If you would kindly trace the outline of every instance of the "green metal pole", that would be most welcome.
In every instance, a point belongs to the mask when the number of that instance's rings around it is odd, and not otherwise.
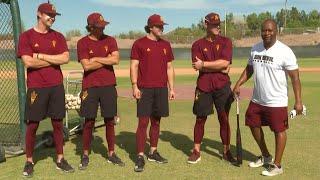
[[[10,0],[0,0],[0,2],[7,3],[5,4],[10,4]]]
[[[17,79],[18,89],[19,109],[20,124],[21,134],[21,146],[24,147],[25,143],[25,120],[24,122],[25,116],[25,110],[26,94],[25,77],[25,73],[24,66],[21,59],[20,58],[16,58]],[[18,47],[19,36],[21,33],[21,23],[19,6],[17,0],[10,0],[10,8],[12,17],[13,29],[15,47],[16,52]]]

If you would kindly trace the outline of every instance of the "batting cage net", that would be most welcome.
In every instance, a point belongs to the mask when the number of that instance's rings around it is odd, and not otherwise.
[[[17,64],[15,49],[15,43],[17,39],[17,35],[15,25],[15,19],[13,13],[14,9],[11,5],[17,1],[0,0],[0,145],[7,147],[14,146],[21,146],[23,137],[23,132],[21,129],[22,126],[20,122],[21,120],[21,104],[18,85],[19,83],[19,79],[17,74],[19,67]],[[22,27],[17,27],[20,29]]]

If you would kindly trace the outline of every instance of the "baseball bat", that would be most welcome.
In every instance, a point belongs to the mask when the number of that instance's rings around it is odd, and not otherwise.
[[[236,138],[236,144],[237,160],[237,164],[240,166],[242,163],[242,149],[241,134],[239,124],[239,100],[237,96],[236,101],[237,117],[237,123]]]

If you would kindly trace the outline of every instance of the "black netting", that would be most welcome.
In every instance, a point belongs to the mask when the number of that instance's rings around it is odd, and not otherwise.
[[[13,27],[11,14],[10,9],[10,5],[2,2],[0,4],[0,143],[4,145],[17,145],[21,143],[21,136],[19,114],[18,94],[17,81],[16,65],[15,60],[16,57],[14,48]]]

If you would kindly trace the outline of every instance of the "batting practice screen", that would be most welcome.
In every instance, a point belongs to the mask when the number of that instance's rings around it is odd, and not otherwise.
[[[21,144],[22,134],[20,120],[21,115],[19,109],[18,81],[17,74],[16,56],[15,51],[14,25],[12,15],[12,8],[9,1],[5,1],[1,0],[0,3],[0,144],[7,146],[16,146]]]

